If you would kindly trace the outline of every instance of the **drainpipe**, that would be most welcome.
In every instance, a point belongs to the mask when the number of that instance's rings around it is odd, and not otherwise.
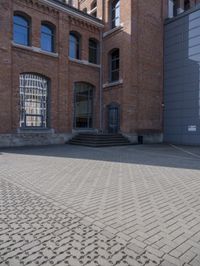
[[[99,120],[100,124],[99,131],[102,132],[103,130],[103,46],[102,48],[103,44],[103,31],[101,28],[100,33],[100,52],[99,50],[100,56],[100,69],[99,78],[100,76],[99,83],[99,88],[100,92],[99,97],[100,95],[99,104]]]

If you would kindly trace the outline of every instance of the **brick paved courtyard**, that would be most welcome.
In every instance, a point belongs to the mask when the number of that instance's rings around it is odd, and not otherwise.
[[[9,149],[0,151],[0,265],[8,265],[13,266],[28,265],[32,266],[41,265],[49,266],[54,265],[71,265],[75,266],[84,265],[94,266],[121,265],[140,266],[145,265],[154,266],[159,265],[166,266],[181,265],[200,266],[200,148],[177,147],[177,148],[165,145],[149,145],[103,148],[92,148],[65,145],[65,146]]]

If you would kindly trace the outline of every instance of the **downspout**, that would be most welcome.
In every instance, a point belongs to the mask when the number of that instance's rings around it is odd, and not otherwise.
[[[99,128],[99,132],[103,132],[103,85],[102,87],[103,83],[103,30],[101,27],[100,32],[100,52],[99,50],[100,56],[100,65],[99,82],[99,91],[100,89],[99,94],[99,124],[100,122]]]

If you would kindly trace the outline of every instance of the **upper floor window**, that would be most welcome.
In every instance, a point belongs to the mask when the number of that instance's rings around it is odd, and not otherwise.
[[[97,0],[94,0],[91,4],[91,10],[97,7]]]
[[[99,50],[98,43],[97,41],[93,39],[89,39],[89,62],[94,64],[98,64],[99,62]]]
[[[41,27],[41,48],[42,50],[50,52],[54,52],[54,31],[52,27],[46,24],[42,24]]]
[[[111,5],[111,24],[112,28],[114,28],[118,26],[120,26],[120,0],[112,0]]]
[[[188,10],[197,4],[197,1],[183,0],[185,1],[175,0],[168,0],[168,17],[171,18],[180,14],[183,13],[183,12]]]
[[[28,46],[30,45],[29,33],[30,31],[30,24],[28,19],[21,15],[14,15],[13,22],[13,39],[15,43]]]
[[[120,54],[119,49],[115,49],[111,51],[110,56],[110,81],[113,82],[118,81],[119,79],[120,63]]]
[[[80,40],[81,38],[79,34],[74,32],[72,32],[70,33],[69,48],[69,56],[72,58],[76,59],[80,59]]]

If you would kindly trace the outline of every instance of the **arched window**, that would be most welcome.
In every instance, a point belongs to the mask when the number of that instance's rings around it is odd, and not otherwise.
[[[81,38],[79,34],[74,32],[72,32],[70,33],[69,48],[69,56],[72,58],[76,59],[80,59],[80,40]]]
[[[119,49],[115,49],[111,51],[110,54],[109,58],[110,62],[110,81],[113,82],[117,81],[119,80],[120,64],[120,53]]]
[[[18,44],[29,46],[30,44],[30,25],[29,21],[26,17],[22,15],[16,14],[13,18],[13,41]]]
[[[114,28],[118,26],[120,26],[120,0],[112,0],[111,3],[111,27]]]
[[[94,64],[98,64],[99,62],[99,46],[98,41],[97,41],[93,39],[89,39],[89,62]]]
[[[54,35],[54,31],[53,27],[45,23],[42,23],[41,28],[41,49],[48,52],[54,52],[55,50],[54,48],[55,44]]]
[[[47,108],[48,86],[48,80],[45,78],[39,75],[35,74],[26,73],[20,75],[20,127],[24,128],[28,127],[39,128],[46,128],[47,126]]]
[[[74,107],[74,127],[77,128],[92,128],[93,126],[93,101],[94,87],[90,84],[82,82],[77,82],[79,83],[75,83],[74,100],[75,98]]]

